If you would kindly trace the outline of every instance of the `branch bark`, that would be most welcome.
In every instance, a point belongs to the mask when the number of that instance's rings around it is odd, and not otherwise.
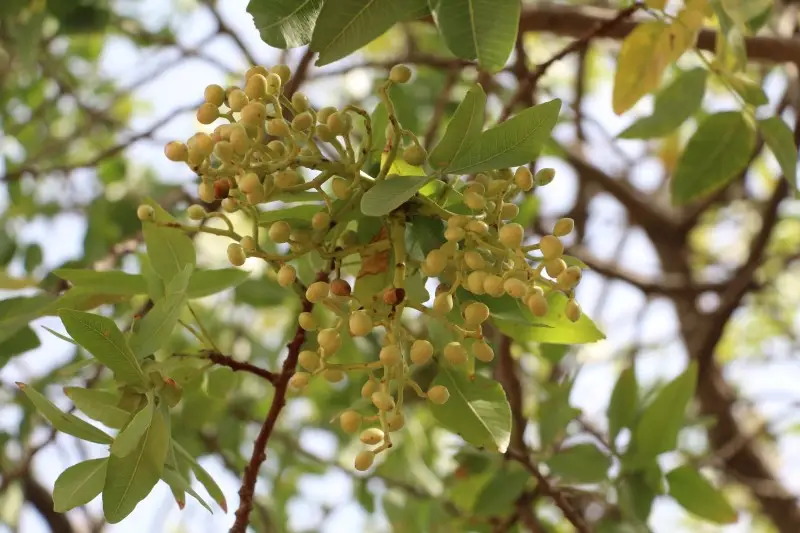
[[[59,513],[54,511],[54,503],[49,491],[33,478],[29,470],[20,480],[25,500],[31,504],[41,516],[48,525],[52,533],[75,533],[75,530],[65,514]]]

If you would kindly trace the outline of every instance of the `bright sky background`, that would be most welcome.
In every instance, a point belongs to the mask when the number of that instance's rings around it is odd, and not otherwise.
[[[642,383],[675,376],[685,368],[686,356],[679,339],[673,308],[664,302],[651,304],[645,316],[639,316],[645,300],[639,292],[618,282],[603,297],[597,277],[588,273],[579,291],[579,299],[590,316],[603,298],[602,324],[610,338],[581,350],[579,360],[584,363],[572,395],[573,404],[583,409],[590,419],[601,420],[619,367],[610,360],[615,351],[634,342],[657,343],[662,346],[639,358],[638,371]],[[105,53],[103,68],[124,86],[141,78],[146,72],[161,73],[136,91],[137,100],[148,104],[132,123],[139,132],[175,109],[199,100],[207,83],[225,83],[223,72],[201,60],[189,60],[164,72],[160,67],[175,57],[174,53],[144,54],[125,42],[114,38]],[[350,476],[335,470],[323,477],[308,477],[299,483],[303,497],[290,504],[291,528],[331,533],[346,531],[386,531],[386,523],[379,517],[367,517],[352,500]],[[181,513],[163,483],[121,524],[108,527],[110,533],[170,532],[183,530],[198,533],[228,531],[237,504],[239,480],[229,475],[216,461],[203,461],[218,479],[227,497],[231,511],[225,516],[218,509],[212,517],[191,499]],[[797,416],[786,418],[785,405],[800,399],[800,368],[776,348],[776,353],[784,355],[771,362],[740,360],[728,366],[727,376],[761,408],[763,414],[775,418],[775,427],[784,429],[797,422]],[[51,222],[35,222],[24,229],[24,240],[45,243],[45,270],[80,254],[86,224],[74,215],[64,215]],[[155,168],[166,182],[184,183],[192,177],[185,167],[168,162],[163,156],[161,141],[188,138],[199,126],[190,114],[179,117],[157,133],[158,143],[140,142],[128,152],[134,160]],[[623,208],[608,196],[593,202],[590,248],[600,258],[612,260],[624,225]],[[23,380],[63,361],[68,352],[63,342],[39,329],[42,347],[0,370],[3,383]],[[232,0],[222,3],[224,18],[265,65],[276,62],[278,53],[261,42],[245,10],[246,0]],[[575,174],[557,161],[541,161],[559,170],[556,180],[541,192],[544,215],[551,218],[571,205],[575,190]],[[67,456],[51,448],[37,456],[34,465],[37,476],[49,490],[62,469],[80,460],[69,437],[58,437]],[[645,276],[659,273],[657,257],[642,235],[634,230],[617,259],[624,266]],[[780,441],[775,461],[784,484],[800,494],[800,438],[788,437]],[[203,10],[177,17],[180,40],[190,48],[215,31],[215,21]],[[585,110],[612,134],[620,131],[631,119],[621,120],[610,112],[610,87],[606,83],[585,102]],[[650,521],[655,533],[689,532],[682,510],[665,499],[658,499]],[[233,69],[241,71],[247,66],[235,46],[222,37],[203,49]],[[124,3],[154,26],[170,14],[171,2],[148,0]],[[662,171],[652,160],[636,168],[635,181],[638,186],[654,187]],[[303,439],[304,447],[332,460],[332,441],[319,431],[314,438]],[[611,173],[618,164],[607,148],[598,142],[594,151],[586,155]],[[49,532],[35,512],[26,509],[19,529],[25,533]],[[319,84],[306,92],[317,106],[337,104],[330,89]],[[357,73],[347,79],[349,91],[363,96],[369,77]],[[746,514],[735,527],[706,529],[728,533],[744,533],[750,530]],[[19,419],[3,408],[0,424],[12,428]],[[320,524],[322,504],[337,507],[324,524]],[[48,318],[35,323],[63,331],[58,319]],[[703,435],[685,435],[688,443],[701,447]],[[633,338],[637,315],[643,321],[641,338]],[[641,148],[625,141],[619,146],[633,155]],[[721,242],[733,244],[736,233],[718,235]],[[781,90],[777,82],[770,92],[772,99]],[[569,63],[554,67],[553,74],[570,67]],[[99,498],[89,507],[98,512],[101,508]],[[664,456],[664,465],[674,464],[674,457]],[[102,455],[101,448],[92,449],[93,457]],[[0,198],[0,210],[7,204],[7,198]],[[559,131],[559,136],[569,139],[569,132]],[[76,524],[82,514],[73,512]],[[648,102],[639,106],[646,112]]]

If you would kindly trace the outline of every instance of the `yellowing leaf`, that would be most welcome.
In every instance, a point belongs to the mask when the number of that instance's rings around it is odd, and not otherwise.
[[[659,10],[663,10],[666,5],[667,1],[668,0],[645,0],[645,5],[649,8]]]
[[[670,59],[668,41],[664,39],[667,27],[663,22],[656,21],[640,24],[624,39],[618,59],[618,67],[615,75],[613,93],[613,109],[616,114],[621,115],[632,107],[647,93],[658,87],[663,73]]]

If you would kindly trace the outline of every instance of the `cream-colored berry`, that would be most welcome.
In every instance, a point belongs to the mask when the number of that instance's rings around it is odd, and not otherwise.
[[[249,99],[243,91],[239,89],[235,89],[229,93],[227,99],[228,105],[233,112],[242,112],[246,106],[250,103]]]
[[[505,292],[511,296],[519,299],[524,297],[527,293],[527,287],[525,283],[521,280],[516,278],[509,278],[504,281],[503,287]]]
[[[407,83],[410,79],[412,74],[410,68],[405,65],[399,64],[392,67],[390,71],[389,78],[392,82],[396,83],[401,84]]]
[[[502,203],[500,217],[503,220],[512,220],[516,218],[519,214],[519,208],[516,204],[510,203]]]
[[[290,378],[289,383],[290,386],[295,389],[300,390],[304,388],[308,385],[310,377],[309,373],[301,372],[297,372]]]
[[[312,331],[316,330],[317,326],[317,322],[312,313],[308,312],[301,312],[298,318],[298,322],[301,328],[307,331]]]
[[[551,168],[543,168],[538,171],[534,177],[534,181],[537,186],[544,186],[550,183],[554,179],[555,175],[555,170]]]
[[[368,428],[361,433],[360,437],[360,441],[365,444],[370,445],[374,445],[378,444],[384,440],[384,434],[382,430],[377,428]]]
[[[361,390],[361,394],[362,398],[367,399],[371,399],[373,394],[378,391],[379,384],[372,379],[370,379],[364,383]]]
[[[545,262],[545,270],[548,276],[554,279],[558,277],[560,274],[566,270],[567,266],[563,259],[557,258]]]
[[[424,148],[416,144],[412,144],[412,145],[405,149],[402,156],[404,161],[410,165],[419,166],[423,164],[427,158],[427,153]]]
[[[190,206],[187,210],[187,214],[190,219],[195,220],[203,220],[206,216],[206,212],[204,208],[200,205],[195,204]]]
[[[149,205],[140,205],[137,209],[137,216],[140,221],[151,221],[155,219],[155,212],[153,207]]]
[[[256,75],[261,75],[265,77],[269,74],[269,70],[265,67],[260,65],[255,66],[251,67],[246,71],[245,76],[245,80],[248,80],[252,77]]]
[[[164,149],[165,155],[170,161],[177,162],[185,162],[188,158],[188,148],[184,143],[177,141],[173,141],[166,144]]]
[[[427,395],[428,399],[432,402],[439,405],[445,404],[448,400],[450,396],[449,390],[445,386],[441,385],[437,385],[428,390]]]
[[[468,222],[469,222],[470,218],[464,215],[454,215],[447,219],[447,228],[464,228]]]
[[[404,414],[400,411],[391,413],[387,417],[387,428],[390,432],[394,432],[399,430],[403,428],[405,424]]]
[[[261,181],[256,173],[252,172],[246,172],[241,178],[239,182],[239,187],[242,192],[246,194],[249,194],[262,187]]]
[[[451,294],[443,293],[436,296],[434,300],[433,309],[438,313],[443,314],[447,314],[452,310],[453,306],[453,299]]]
[[[283,221],[277,221],[270,226],[268,233],[270,239],[277,243],[285,243],[289,241],[291,233],[291,226],[287,222]]]
[[[351,313],[349,320],[349,327],[351,335],[355,337],[367,336],[373,329],[373,322],[368,313],[364,310],[358,310]]]
[[[198,132],[190,138],[189,144],[193,150],[197,153],[198,157],[204,158],[210,155],[214,151],[215,141],[211,136],[203,132]]]
[[[304,350],[299,353],[298,360],[299,365],[310,372],[314,372],[320,365],[320,359],[315,351],[308,350]]]
[[[245,263],[246,259],[246,255],[241,245],[237,243],[230,243],[227,249],[227,256],[230,263],[234,266],[241,266]]]
[[[320,109],[317,113],[317,119],[320,124],[325,124],[330,116],[338,111],[335,107],[327,106]]]
[[[434,352],[434,346],[427,340],[420,339],[415,341],[412,345],[410,351],[410,358],[413,363],[419,365],[427,363],[431,358]]]
[[[286,84],[289,80],[291,76],[291,70],[289,66],[284,64],[277,64],[269,69],[270,73],[278,75],[282,83],[282,84]]]
[[[478,360],[486,363],[491,362],[494,358],[494,352],[490,345],[484,341],[480,340],[473,343],[472,348],[473,353]]]
[[[465,307],[464,312],[464,317],[466,325],[472,328],[483,323],[489,318],[490,311],[487,305],[481,302],[472,302]]]
[[[400,349],[397,345],[393,344],[388,345],[383,347],[380,351],[379,358],[381,362],[385,365],[389,366],[393,366],[399,364],[402,360],[402,354]]]
[[[329,296],[329,283],[322,281],[316,281],[309,285],[306,291],[306,299],[310,302],[315,303],[320,301]]]
[[[445,345],[443,352],[445,358],[451,363],[457,365],[466,363],[468,359],[468,355],[466,350],[461,343],[453,341]]]
[[[559,288],[567,290],[573,288],[580,282],[582,275],[580,268],[576,266],[570,266],[563,271],[556,279]]]
[[[503,245],[513,250],[518,249],[521,245],[524,235],[524,229],[520,224],[514,223],[503,225],[498,234],[498,239]]]
[[[335,177],[331,182],[332,191],[336,197],[343,200],[349,198],[351,192],[349,186],[350,186],[349,182],[345,179],[341,177]]]
[[[221,206],[224,211],[228,213],[232,213],[238,211],[239,207],[239,203],[237,199],[229,197],[222,200]]]
[[[327,357],[333,355],[341,348],[342,342],[341,336],[337,330],[333,328],[326,328],[319,331],[317,335],[317,340],[319,345],[324,351],[324,355]]]
[[[579,304],[573,299],[569,299],[565,307],[565,314],[568,319],[573,322],[577,322],[581,316],[581,310]]]
[[[489,230],[488,225],[484,222],[480,220],[473,220],[468,221],[466,225],[466,230],[470,232],[475,233],[479,235],[484,235],[488,234]]]
[[[481,270],[477,270],[472,272],[468,275],[466,284],[469,291],[476,295],[480,295],[485,293],[484,284],[488,276],[487,272]]]
[[[372,465],[374,461],[375,456],[373,452],[369,451],[360,451],[356,456],[354,461],[354,465],[355,469],[362,472],[368,470]]]
[[[573,231],[575,224],[573,218],[560,218],[556,223],[553,230],[553,235],[559,237],[567,235]]]
[[[267,93],[267,78],[261,74],[255,74],[246,80],[244,91],[247,96],[250,100],[254,100],[263,99]]]
[[[203,182],[198,187],[198,196],[203,202],[210,203],[214,201],[215,197],[214,193],[213,186],[207,183]]]
[[[323,372],[323,378],[327,381],[331,383],[336,383],[341,381],[344,379],[345,375],[343,371],[339,369],[333,368],[329,368]]]
[[[331,219],[330,215],[326,212],[322,211],[323,212],[316,213],[312,218],[311,224],[313,229],[320,230],[326,230],[330,227]]]
[[[199,107],[197,111],[196,117],[198,121],[202,124],[206,125],[210,124],[216,120],[219,116],[219,112],[218,107],[213,104],[206,102]]]
[[[295,92],[292,96],[291,101],[293,107],[297,113],[302,113],[308,110],[310,106],[309,100],[306,95],[300,92]]]
[[[473,210],[481,210],[485,207],[486,203],[485,197],[473,192],[468,192],[464,195],[463,199],[466,206]]]
[[[215,84],[211,84],[206,87],[204,91],[204,99],[206,102],[218,107],[224,103],[225,97],[225,92],[224,88],[219,85]]]
[[[533,188],[534,182],[533,176],[530,170],[526,166],[521,166],[515,171],[514,178],[515,183],[517,187],[521,190],[525,192],[529,191]]]
[[[268,134],[278,137],[288,137],[291,131],[288,123],[284,119],[280,118],[276,118],[268,121],[266,129]]]
[[[245,155],[251,143],[251,140],[243,126],[237,124],[237,127],[231,130],[229,137],[230,142],[233,147],[236,154],[241,155]]]
[[[290,265],[283,265],[279,270],[277,274],[277,279],[279,284],[283,287],[287,287],[294,283],[297,277],[296,271],[294,267]]]
[[[527,305],[532,314],[537,317],[542,317],[548,314],[549,308],[548,301],[540,289],[532,292],[529,296],[527,301]]]
[[[303,112],[295,116],[292,122],[292,126],[295,130],[300,131],[305,131],[310,128],[313,124],[314,120],[311,114],[307,112]]]
[[[280,189],[287,189],[299,184],[302,180],[301,176],[294,169],[283,169],[274,174],[274,184]]]
[[[241,112],[240,123],[246,126],[254,127],[261,126],[265,121],[267,114],[267,110],[263,103],[259,102],[251,102],[244,106]]]
[[[478,270],[482,269],[486,266],[486,262],[483,256],[478,251],[474,250],[469,250],[464,253],[463,259],[469,269],[474,270]]]
[[[493,297],[500,297],[504,292],[504,280],[499,276],[493,274],[489,274],[485,279],[483,284],[483,288],[485,293]]]
[[[558,237],[551,235],[546,235],[540,240],[539,247],[545,261],[548,261],[562,257],[564,250],[563,244]]]
[[[326,121],[326,125],[333,136],[344,135],[347,129],[347,119],[345,114],[337,111],[329,115]]]
[[[382,391],[378,391],[371,394],[371,399],[375,407],[382,411],[388,411],[394,408],[395,403],[393,398],[388,394]]]
[[[425,272],[430,276],[435,276],[441,273],[447,265],[448,259],[447,255],[442,249],[432,249],[427,255],[424,261]]]
[[[463,240],[466,234],[463,228],[453,227],[445,230],[444,236],[447,241],[456,242]]]
[[[349,410],[342,413],[339,418],[340,420],[340,425],[343,431],[347,433],[354,433],[359,430],[362,420],[362,416],[358,413],[352,410]]]

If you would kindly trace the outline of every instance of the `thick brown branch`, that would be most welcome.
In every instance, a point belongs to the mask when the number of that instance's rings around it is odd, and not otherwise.
[[[207,353],[208,358],[217,365],[225,366],[235,371],[247,372],[263,378],[271,383],[275,384],[279,376],[278,376],[273,372],[259,367],[247,362],[238,361],[231,357],[215,351],[211,351]]]

